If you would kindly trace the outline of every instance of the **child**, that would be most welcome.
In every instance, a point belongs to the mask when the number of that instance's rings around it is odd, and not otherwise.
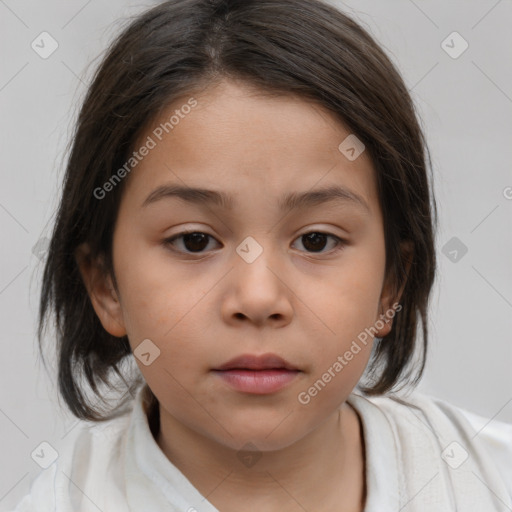
[[[435,276],[435,203],[427,173],[427,148],[408,92],[396,69],[368,33],[347,16],[320,0],[168,0],[140,16],[115,40],[94,78],[78,118],[62,198],[44,272],[39,334],[53,311],[58,329],[59,391],[75,417],[96,423],[72,430],[56,461],[36,479],[17,511],[295,511],[324,512],[499,511],[512,510],[512,425],[482,419],[437,399],[410,391],[422,374],[426,356],[428,299]],[[106,390],[118,390],[119,403],[111,409],[98,405]]]

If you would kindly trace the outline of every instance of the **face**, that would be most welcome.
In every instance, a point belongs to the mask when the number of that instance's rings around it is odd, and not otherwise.
[[[395,301],[385,280],[385,246],[382,215],[377,196],[374,170],[367,152],[351,160],[338,148],[351,132],[321,107],[290,96],[268,98],[242,83],[225,82],[195,97],[195,107],[185,108],[188,98],[171,106],[141,137],[136,147],[152,146],[129,174],[118,214],[113,241],[113,261],[118,290],[113,290],[110,280],[90,291],[91,299],[104,328],[116,336],[128,335],[132,350],[146,354],[135,361],[159,402],[162,417],[234,450],[251,441],[264,451],[285,447],[309,434],[339,408],[356,385],[368,361],[374,336],[361,343],[365,329],[378,325],[375,336],[385,336],[392,326],[378,320]],[[300,371],[277,375],[286,383],[275,389],[238,389],[215,369],[242,354],[270,354],[278,355]],[[177,187],[207,189],[215,193],[176,192]],[[179,109],[168,133],[160,127]],[[250,382],[264,385],[271,377]],[[221,202],[216,194],[227,196]]]

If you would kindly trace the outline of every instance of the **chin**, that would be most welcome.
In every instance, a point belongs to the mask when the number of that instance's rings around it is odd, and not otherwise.
[[[307,435],[308,431],[302,423],[299,428],[298,422],[287,423],[282,417],[277,421],[273,418],[266,422],[260,419],[258,424],[248,421],[237,423],[233,421],[229,423],[228,430],[231,436],[222,430],[222,437],[214,436],[217,442],[235,450],[243,450],[245,445],[254,445],[250,449],[263,452],[277,451],[285,448],[295,443]]]

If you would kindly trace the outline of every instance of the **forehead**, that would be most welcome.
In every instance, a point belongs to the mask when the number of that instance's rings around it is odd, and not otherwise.
[[[165,108],[158,117],[148,124],[135,146],[135,150],[151,139],[153,147],[130,174],[126,193],[135,196],[139,207],[146,203],[149,195],[161,186],[183,187],[222,190],[235,199],[229,206],[236,206],[237,191],[264,195],[267,201],[275,198],[277,206],[282,207],[284,197],[300,191],[339,186],[361,197],[371,209],[376,207],[377,196],[372,162],[366,151],[351,162],[338,147],[352,134],[335,116],[320,105],[295,96],[271,95],[239,82],[225,81],[212,88],[191,96],[181,98]],[[196,102],[193,108],[187,107],[192,99]]]

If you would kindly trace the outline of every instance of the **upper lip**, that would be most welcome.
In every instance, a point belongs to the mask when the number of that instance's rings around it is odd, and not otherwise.
[[[271,369],[278,369],[297,370],[299,369],[276,354],[268,353],[260,355],[244,354],[231,359],[214,370],[246,369],[258,370]]]

